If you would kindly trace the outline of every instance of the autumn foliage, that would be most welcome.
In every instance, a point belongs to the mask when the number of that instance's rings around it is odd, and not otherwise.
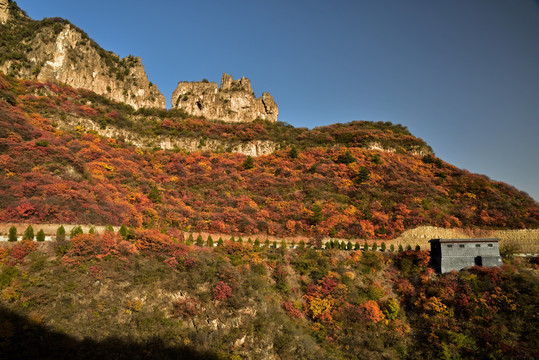
[[[414,150],[426,146],[400,126],[381,123],[355,122],[310,130],[281,125],[258,123],[234,125],[178,118],[140,122],[176,129],[169,136],[228,136],[233,133],[231,125],[246,139],[268,139],[284,144],[285,148],[269,155],[253,158],[251,166],[245,167],[246,156],[236,153],[185,152],[135,148],[119,139],[103,138],[82,127],[71,133],[58,130],[57,124],[68,114],[77,114],[97,121],[101,118],[135,124],[141,117],[128,108],[112,103],[86,91],[78,91],[63,85],[17,80],[0,75],[5,92],[17,99],[14,105],[0,99],[0,185],[3,196],[0,200],[0,221],[38,223],[125,224],[138,228],[179,228],[186,231],[253,234],[329,236],[392,239],[406,229],[427,224],[446,227],[522,228],[539,226],[539,207],[533,199],[511,187],[459,169],[430,155],[426,157],[415,155]],[[394,153],[366,149],[371,142],[383,143],[385,147],[402,149]],[[295,146],[294,157],[286,146]]]

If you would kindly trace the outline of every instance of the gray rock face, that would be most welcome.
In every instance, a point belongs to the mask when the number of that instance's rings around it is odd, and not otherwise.
[[[172,96],[172,107],[182,109],[196,116],[202,116],[211,120],[220,120],[230,122],[250,122],[256,119],[268,120],[273,122],[277,122],[278,112],[278,108],[272,96],[265,91],[260,98],[256,98],[251,86],[250,80],[244,77],[237,80],[233,80],[232,76],[225,73],[222,78],[220,89],[216,83],[203,81],[201,82],[180,82],[177,87]]]
[[[15,70],[20,77],[33,78],[43,81],[58,81],[74,87],[90,90],[119,102],[123,102],[132,106],[136,109],[143,107],[166,108],[166,101],[164,95],[160,93],[157,87],[149,82],[140,58],[130,56],[121,60],[113,53],[101,50],[95,46],[74,27],[68,24],[57,34],[52,27],[44,27],[37,32],[28,45],[31,50],[26,54],[32,64],[33,68],[24,68]],[[0,66],[0,70],[6,73],[14,72],[14,67],[12,61],[7,61]]]
[[[0,23],[5,24],[6,24],[9,18],[9,4],[8,0],[0,0]]]

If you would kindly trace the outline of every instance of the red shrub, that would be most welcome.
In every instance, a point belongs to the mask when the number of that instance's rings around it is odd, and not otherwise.
[[[232,288],[224,282],[223,281],[219,281],[214,287],[213,292],[213,299],[216,300],[220,301],[221,300],[225,300],[231,296],[232,296]]]

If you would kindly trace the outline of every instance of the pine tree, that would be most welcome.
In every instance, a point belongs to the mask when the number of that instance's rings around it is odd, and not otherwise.
[[[299,248],[300,250],[304,250],[305,248],[305,241],[301,240],[299,243]]]
[[[273,241],[273,247],[274,249],[277,248],[277,241]]]
[[[219,237],[217,244],[218,247],[223,246],[224,242],[222,238],[223,237]]]
[[[34,231],[31,225],[29,225],[26,229],[23,234],[23,240],[34,240]]]
[[[339,249],[341,250],[345,250],[346,248],[346,243],[343,241],[341,241],[339,245]]]
[[[61,226],[57,228],[56,235],[56,241],[65,241],[66,230],[65,229],[62,224]]]
[[[420,245],[416,245],[415,247],[415,251],[420,251],[421,250]]]
[[[11,226],[9,230],[9,234],[8,239],[9,242],[16,242],[17,240],[17,230],[15,226]]]
[[[354,250],[360,250],[360,245],[357,241],[356,243],[355,241]]]
[[[254,168],[254,161],[252,157],[253,156],[248,155],[245,159],[243,163],[242,164],[243,168],[247,170]]]
[[[348,241],[346,248],[349,252],[351,250],[353,249],[353,245],[351,241]]]
[[[200,233],[196,240],[196,245],[200,247],[203,247],[204,243],[204,241],[201,234]]]
[[[363,166],[362,166],[359,171],[355,180],[356,183],[360,184],[369,180],[370,176],[370,174],[368,170]]]
[[[91,226],[89,230],[89,234],[96,234],[97,231],[96,230],[94,226]]]
[[[285,240],[284,239],[281,241],[280,248],[284,249],[287,248],[287,244]]]
[[[243,243],[243,240],[241,236],[239,237],[237,242],[242,243]]]
[[[70,238],[74,238],[75,236],[83,234],[83,230],[82,230],[81,226],[76,226],[72,228],[70,232]]]
[[[398,248],[398,252],[400,252],[404,251],[402,244],[399,244]]]
[[[372,246],[372,250],[375,251],[377,251],[378,246],[376,242],[374,242]]]
[[[36,239],[38,242],[42,242],[45,241],[45,234],[43,230],[41,228],[36,235]]]
[[[119,233],[125,240],[127,240],[128,234],[128,230],[126,225],[124,224],[123,224],[120,226]]]
[[[381,246],[380,248],[382,252],[385,252],[386,250],[386,244],[387,243],[383,242],[382,241]]]
[[[270,243],[269,239],[266,239],[265,244],[266,249],[268,249],[270,247]]]
[[[410,244],[409,243],[406,247],[407,252],[408,250],[412,250],[412,248]]]
[[[292,147],[288,154],[290,158],[295,159],[297,158],[299,154],[297,149],[294,147]]]
[[[214,243],[212,238],[210,234],[207,239],[207,246],[211,248],[215,247],[214,246]]]
[[[390,251],[393,252],[395,251],[395,247],[394,244],[391,244],[390,247]]]
[[[112,225],[108,224],[105,227],[105,232],[114,233],[114,229]]]
[[[258,251],[260,249],[260,245],[261,245],[260,241],[257,237],[254,242],[254,249]]]
[[[233,244],[235,242],[235,238],[233,235],[230,239],[230,240]]]
[[[366,251],[370,250],[369,249],[369,246],[367,242],[368,241],[365,241],[363,246],[363,250]]]

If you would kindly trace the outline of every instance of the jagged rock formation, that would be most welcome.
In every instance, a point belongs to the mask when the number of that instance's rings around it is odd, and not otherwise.
[[[90,90],[116,101],[128,104],[136,108],[145,107],[166,108],[166,100],[155,85],[149,82],[140,58],[131,56],[121,59],[115,54],[104,50],[81,30],[63,19],[47,19],[36,21],[29,19],[16,5],[5,0],[0,0],[0,19],[8,19],[8,13],[12,15],[2,31],[1,37],[5,37],[1,50],[5,53],[0,58],[0,71],[25,78],[33,78],[42,81],[58,81],[74,87]]]
[[[232,76],[225,73],[222,78],[220,87],[219,89],[217,83],[204,81],[198,82],[179,82],[177,87],[172,96],[172,107],[182,109],[196,116],[202,116],[208,119],[215,120],[220,120],[230,122],[250,122],[256,119],[268,120],[273,122],[277,122],[278,112],[278,108],[272,96],[265,91],[260,98],[256,98],[252,89],[249,79],[243,77],[238,80],[233,80]]]
[[[2,24],[6,24],[9,18],[9,1],[7,0],[0,0],[0,23]]]

